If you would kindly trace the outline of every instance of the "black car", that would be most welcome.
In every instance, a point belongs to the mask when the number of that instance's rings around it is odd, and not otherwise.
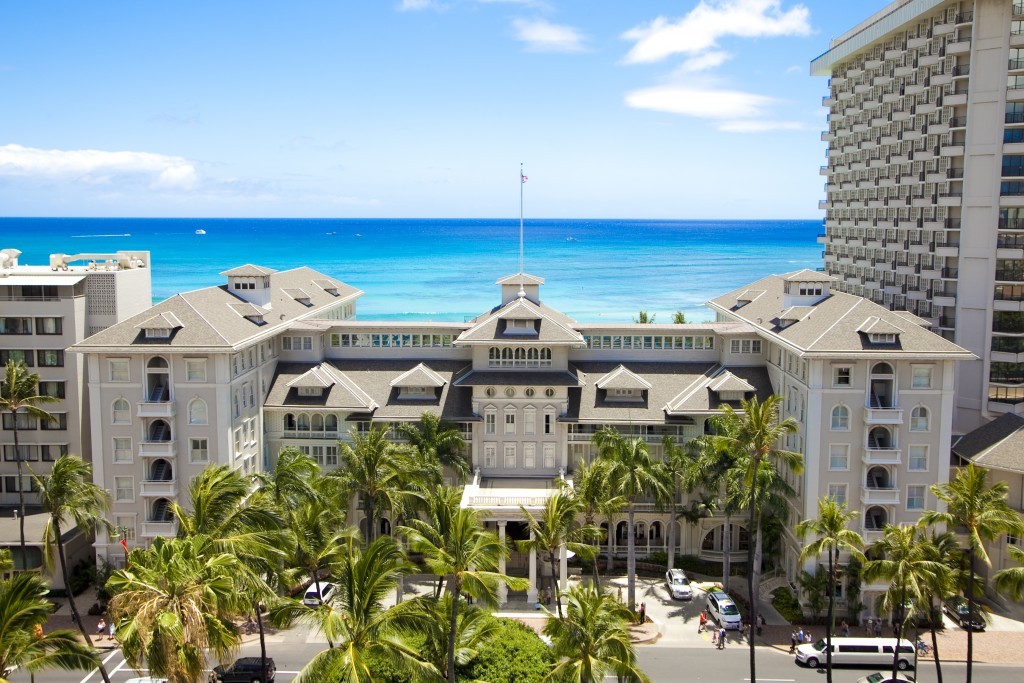
[[[953,596],[944,601],[943,606],[943,611],[954,621],[963,628],[968,628],[968,626],[974,631],[980,631],[984,630],[986,625],[984,616],[981,611],[979,605],[975,602],[973,615],[973,619],[968,619],[969,608],[968,601],[961,596]]]
[[[265,682],[262,678],[262,661],[260,657],[243,657],[238,659],[231,665],[226,667],[222,665],[214,667],[213,672],[218,682],[225,683],[274,683],[276,671],[276,666],[273,658],[267,658],[267,677]]]

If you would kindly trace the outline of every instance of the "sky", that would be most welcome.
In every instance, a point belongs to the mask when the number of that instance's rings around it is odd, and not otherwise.
[[[370,217],[416,218],[511,217],[519,215],[520,164],[529,180],[523,188],[525,214],[540,218],[758,219],[821,217],[816,204],[823,196],[824,144],[826,79],[809,77],[809,61],[827,50],[829,41],[888,4],[888,0],[425,0],[83,2],[0,2],[0,216],[113,217]]]

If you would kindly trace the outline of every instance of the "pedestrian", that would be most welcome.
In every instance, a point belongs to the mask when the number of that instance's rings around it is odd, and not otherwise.
[[[702,632],[706,630],[708,617],[706,610],[702,610],[699,616],[699,620],[698,633]]]
[[[98,640],[102,640],[106,634],[107,625],[103,617],[100,618],[97,624],[97,632]]]
[[[881,637],[882,631],[882,624],[881,619],[876,619],[875,624],[875,637]]]
[[[718,629],[716,628],[712,630],[712,641],[711,639],[712,644],[717,646],[718,636]]]
[[[812,633],[808,630],[805,634],[805,644],[809,644],[813,642]]]
[[[798,643],[797,633],[794,629],[791,632],[791,644],[789,652],[790,654],[794,654]]]
[[[841,624],[841,632],[843,637],[849,637],[850,632],[850,628],[848,622],[844,619]]]
[[[869,617],[866,622],[866,632],[869,637],[874,635],[874,620]]]
[[[800,627],[797,632],[797,643],[798,645],[802,643],[803,643],[804,637],[804,632],[802,628],[803,627]]]
[[[763,628],[765,624],[765,620],[762,614],[758,614],[757,621],[757,637],[761,637],[763,632]]]
[[[724,626],[719,628],[718,649],[724,649],[726,645],[726,630]]]
[[[115,642],[115,624],[112,619],[108,627],[109,631],[109,635],[111,642]]]
[[[639,610],[639,622],[641,625],[646,623],[646,607],[645,602],[641,602]]]

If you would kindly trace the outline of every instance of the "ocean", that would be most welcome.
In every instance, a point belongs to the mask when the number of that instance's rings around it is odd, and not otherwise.
[[[180,292],[224,283],[219,273],[246,262],[282,270],[304,264],[366,292],[357,307],[361,319],[424,321],[463,321],[498,304],[497,279],[519,271],[519,219],[240,219],[0,218],[0,247],[22,250],[21,263],[47,265],[49,253],[104,253],[119,250],[150,250],[154,302]],[[656,314],[656,322],[671,322],[672,312],[683,311],[691,323],[712,319],[703,302],[769,274],[822,266],[821,246],[815,242],[822,223],[812,220],[768,220],[754,221],[532,219],[525,222],[524,271],[546,279],[540,295],[546,303],[582,322],[630,322],[640,309]]]

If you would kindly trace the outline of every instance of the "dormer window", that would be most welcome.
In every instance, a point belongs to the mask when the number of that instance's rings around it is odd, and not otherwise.
[[[523,318],[510,318],[506,320],[505,334],[510,335],[536,335],[535,319]]]
[[[283,289],[284,293],[289,296],[297,302],[307,307],[313,306],[312,305],[309,294],[303,290],[298,288],[293,288],[289,289]]]
[[[182,327],[182,325],[176,316],[170,311],[165,311],[137,325],[136,329],[141,329],[143,338],[147,339],[162,340],[167,340],[171,338],[175,330]]]
[[[313,386],[299,386],[297,389],[298,396],[309,397],[321,397],[323,394],[323,387]]]
[[[634,388],[614,388],[606,390],[606,398],[610,401],[643,401],[643,390]]]
[[[171,334],[171,328],[146,328],[143,335],[147,338],[168,338]]]
[[[800,296],[821,296],[824,292],[823,287],[821,283],[800,283],[798,292]]]
[[[407,386],[402,388],[401,386],[398,397],[399,399],[420,400],[427,398],[433,398],[434,388],[419,386]]]
[[[247,281],[235,280],[232,287],[236,290],[255,290],[255,281]]]
[[[871,333],[869,336],[871,343],[880,344],[895,344],[897,339],[897,335],[893,333]]]
[[[313,282],[330,295],[335,297],[339,296],[338,285],[332,281],[328,280],[318,280]]]

